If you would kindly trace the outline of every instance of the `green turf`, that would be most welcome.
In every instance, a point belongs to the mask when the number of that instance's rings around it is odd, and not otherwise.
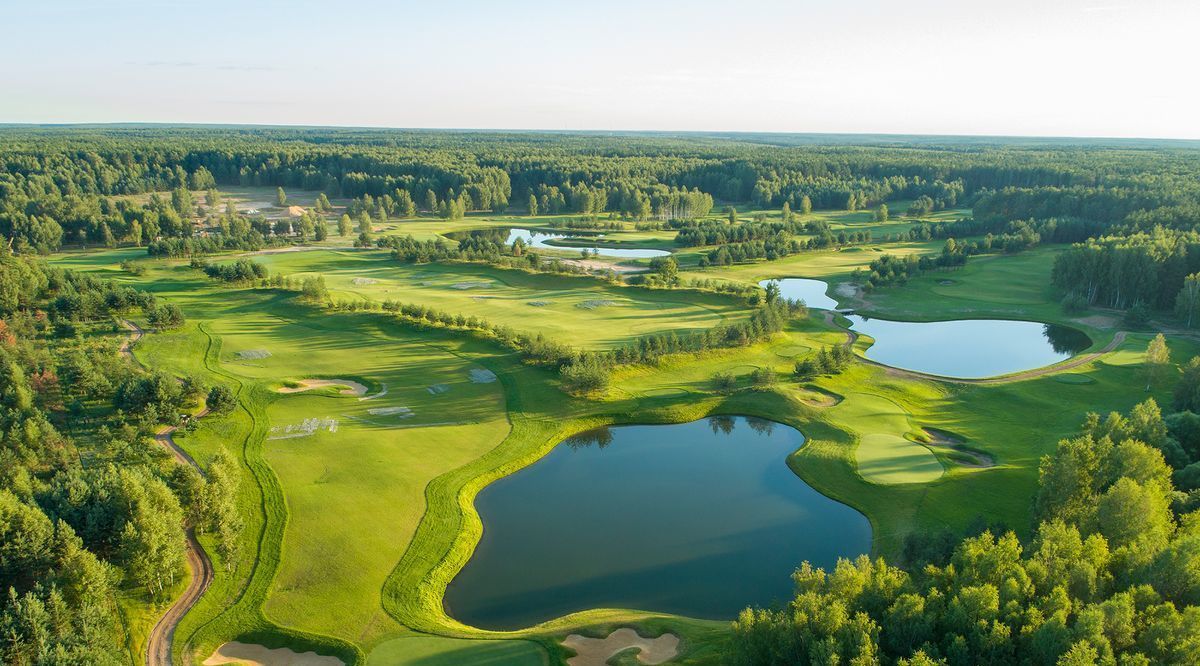
[[[468,664],[483,666],[539,666],[548,663],[546,653],[537,643],[520,640],[469,640],[417,635],[393,639],[376,646],[367,657],[367,666],[455,666]]]
[[[472,663],[476,659],[540,663],[565,632],[627,624],[676,632],[685,638],[684,662],[715,663],[729,625],[644,612],[596,609],[502,636],[460,625],[445,614],[441,592],[474,551],[481,529],[472,498],[487,483],[534,461],[565,436],[598,424],[683,422],[713,413],[761,416],[798,427],[807,441],[786,463],[815,489],[863,512],[873,525],[875,553],[895,558],[909,533],[927,528],[963,528],[980,517],[1027,534],[1039,458],[1077,428],[1084,411],[1124,410],[1147,397],[1141,365],[1150,334],[1132,334],[1115,352],[1062,373],[996,385],[958,385],[899,376],[858,362],[843,373],[798,383],[789,378],[795,357],[846,339],[816,312],[766,342],[617,370],[607,393],[586,400],[562,394],[553,371],[534,367],[488,342],[452,332],[417,331],[377,313],[329,313],[283,293],[213,283],[181,260],[148,260],[140,249],[56,255],[53,262],[149,290],[183,308],[189,323],[178,331],[148,334],[136,351],[148,365],[230,386],[239,395],[239,408],[229,416],[208,418],[177,440],[203,464],[222,446],[244,462],[240,504],[246,525],[239,561],[218,564],[218,578],[177,631],[177,657],[203,657],[231,638],[287,646],[373,663]],[[330,249],[257,255],[272,271],[289,275],[321,273],[338,299],[394,299],[484,318],[580,347],[606,349],[648,332],[696,330],[746,315],[745,303],[720,295],[614,286],[592,278],[532,274],[471,264],[404,265],[382,252]],[[976,257],[964,268],[844,301],[875,314],[914,319],[972,316],[1029,318],[1079,326],[1102,348],[1121,324],[1107,313],[1064,314],[1046,285],[1055,247],[1010,256]],[[683,274],[748,283],[768,277],[806,276],[844,284],[851,272],[883,253],[936,252],[941,243],[883,243]],[[516,216],[473,216],[453,223],[429,218],[388,222],[393,231],[426,237],[471,228],[532,223]],[[925,426],[954,432],[995,460],[995,467],[973,469],[960,454],[914,442]],[[283,395],[275,389],[304,378],[345,378],[364,383],[381,396],[364,402],[333,389]],[[269,439],[312,417],[338,419],[337,431],[286,439]],[[908,226],[907,219],[876,225],[863,212],[820,214],[846,229]],[[1181,364],[1200,350],[1191,337],[1170,335],[1172,359]],[[769,366],[780,378],[774,386],[751,386],[750,373]],[[625,240],[663,243],[673,232],[625,232]],[[471,383],[468,370],[485,366],[499,375],[494,384]],[[412,629],[462,639],[525,637],[526,641],[463,641],[411,634]],[[147,274],[136,277],[118,267],[128,258],[146,262]],[[737,387],[718,391],[713,375],[733,373]],[[1169,384],[1148,393],[1166,402]]]

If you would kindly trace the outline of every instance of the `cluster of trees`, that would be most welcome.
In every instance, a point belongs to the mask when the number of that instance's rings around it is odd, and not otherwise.
[[[268,277],[268,269],[263,265],[250,259],[242,258],[229,263],[211,264],[196,259],[192,260],[192,267],[201,269],[208,277],[227,282],[250,282],[263,279]]]
[[[803,239],[781,232],[764,240],[759,240],[724,244],[702,255],[698,263],[701,267],[716,266],[725,266],[760,259],[773,260],[806,251],[813,251],[871,242],[871,231],[865,231],[829,233]]]
[[[1150,400],[1126,417],[1088,415],[1081,436],[1064,441],[1041,464],[1033,537],[1024,543],[1012,532],[996,534],[989,530],[960,542],[948,558],[905,570],[878,559],[841,560],[829,573],[805,563],[795,572],[796,596],[783,609],[743,611],[734,625],[735,659],[744,664],[900,664],[911,666],[1035,663],[1070,665],[1105,663],[1136,664],[1193,664],[1200,644],[1200,524],[1195,493],[1184,496],[1172,486],[1172,470],[1146,438],[1162,437],[1168,427]]]
[[[1176,305],[1188,276],[1200,271],[1200,231],[1178,231],[1162,227],[1156,227],[1148,232],[1138,231],[1130,234],[1104,236],[1076,244],[1056,257],[1052,275],[1052,282],[1069,295],[1077,296],[1086,303],[1121,309],[1142,305],[1152,308],[1169,309]]]
[[[816,376],[839,374],[849,366],[855,356],[849,344],[838,344],[831,347],[823,346],[819,351],[808,354],[796,360],[794,364],[793,375],[796,379],[803,381],[815,378]]]
[[[867,271],[856,269],[853,278],[868,291],[884,286],[903,285],[910,279],[930,270],[960,267],[966,264],[969,255],[980,251],[978,244],[960,244],[951,237],[946,241],[941,254],[935,256],[911,254],[903,257],[889,254],[883,254],[871,262]]]
[[[681,225],[675,239],[675,243],[683,247],[694,247],[770,239],[781,234],[791,235],[808,234],[816,236],[833,236],[828,223],[822,220],[814,220],[803,222],[793,220],[763,221],[736,223],[711,220]],[[785,215],[791,215],[789,210]]]

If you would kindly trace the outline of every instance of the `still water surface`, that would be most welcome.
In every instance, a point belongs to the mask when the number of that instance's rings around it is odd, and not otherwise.
[[[791,574],[804,559],[830,568],[839,556],[852,557],[870,551],[870,525],[862,514],[813,490],[790,470],[784,459],[805,441],[799,431],[777,423],[745,417],[716,417],[686,424],[607,427],[568,439],[539,461],[482,489],[475,502],[485,530],[474,556],[448,588],[445,601],[449,614],[465,623],[489,629],[516,629],[587,608],[612,607],[677,613],[699,618],[732,619],[746,605],[766,605],[791,598]]]

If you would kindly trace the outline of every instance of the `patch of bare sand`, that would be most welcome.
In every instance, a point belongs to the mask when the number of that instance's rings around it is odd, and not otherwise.
[[[959,465],[970,468],[990,468],[995,466],[995,461],[993,457],[984,453],[966,448],[962,439],[944,431],[926,427],[922,428],[929,439],[928,445],[938,447],[950,449],[957,452],[963,459],[954,461]]]
[[[224,643],[207,659],[202,663],[206,666],[216,666],[224,664],[248,664],[252,666],[345,666],[344,662],[336,657],[321,655],[311,651],[298,653],[288,648],[271,649],[261,645],[236,642]]]
[[[338,393],[345,395],[364,396],[367,392],[367,387],[355,381],[344,379],[318,380],[312,379],[307,379],[298,381],[299,386],[294,387],[284,386],[276,390],[280,393],[296,393],[331,386],[339,386],[346,387]]]
[[[807,386],[802,389],[800,397],[801,401],[812,406],[821,407],[830,407],[835,406],[840,403],[843,399],[842,397],[814,386]]]
[[[1075,318],[1071,321],[1101,329],[1112,329],[1116,327],[1118,323],[1118,319],[1114,316],[1097,314],[1084,317]]]
[[[834,292],[835,295],[845,297],[854,297],[858,295],[859,290],[857,286],[851,283],[840,283],[835,287]]]
[[[593,271],[601,271],[610,270],[619,274],[638,273],[647,271],[644,267],[624,265],[593,259],[568,259],[561,262],[564,264],[577,266],[586,270]]]
[[[644,638],[631,628],[621,628],[611,633],[605,638],[594,638],[570,633],[562,644],[578,653],[566,661],[569,666],[605,666],[608,660],[618,653],[631,649],[639,649],[637,658],[640,663],[650,665],[661,664],[675,657],[678,653],[679,638],[676,634],[666,633],[655,638]]]

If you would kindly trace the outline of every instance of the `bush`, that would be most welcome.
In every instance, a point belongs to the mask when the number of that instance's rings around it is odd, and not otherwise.
[[[1081,313],[1087,310],[1088,306],[1087,300],[1080,294],[1072,293],[1066,295],[1061,302],[1062,311],[1067,314],[1076,314]]]
[[[183,325],[185,321],[183,314],[179,307],[174,304],[164,304],[150,310],[147,314],[147,321],[153,327],[160,330],[165,329],[177,328]]]
[[[224,385],[215,385],[209,392],[206,398],[206,406],[210,413],[219,415],[228,413],[232,411],[236,405],[236,399],[232,391]]]
[[[576,360],[560,368],[560,375],[563,388],[569,393],[583,394],[601,391],[608,387],[610,379],[609,369],[593,357],[587,356]]]
[[[1150,317],[1150,312],[1148,307],[1144,304],[1138,303],[1127,310],[1124,316],[1124,322],[1126,326],[1133,328],[1143,328],[1148,324]]]
[[[721,391],[730,391],[736,388],[737,381],[734,374],[730,372],[719,372],[714,374],[712,379],[715,387]]]
[[[775,385],[777,381],[777,377],[774,368],[766,367],[754,370],[751,374],[751,384],[757,387],[767,387]]]

